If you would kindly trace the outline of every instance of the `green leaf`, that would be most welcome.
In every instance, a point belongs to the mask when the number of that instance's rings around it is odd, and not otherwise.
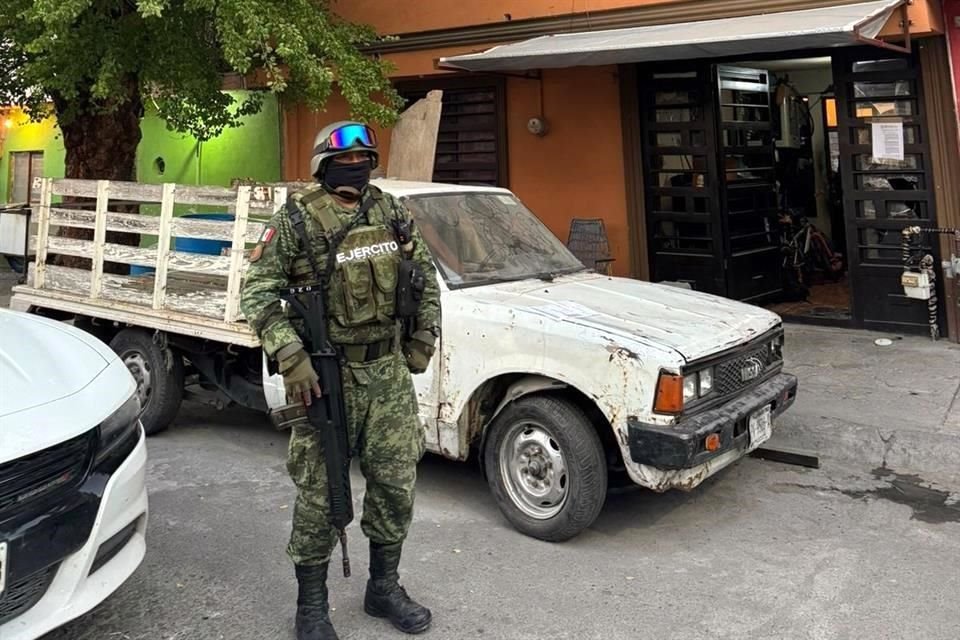
[[[336,86],[347,100],[354,118],[385,125],[393,124],[403,103],[389,81],[390,66],[360,51],[381,38],[368,26],[346,23],[331,12],[326,0],[0,0],[0,70],[0,102],[24,107],[36,117],[43,117],[45,98],[52,98],[61,124],[114,111],[133,99],[155,105],[170,127],[206,140],[241,124],[243,117],[258,112],[263,97],[255,92],[240,104],[222,90],[224,74],[257,74],[267,82],[264,90],[283,95],[288,100],[300,100],[312,109],[322,110]]]

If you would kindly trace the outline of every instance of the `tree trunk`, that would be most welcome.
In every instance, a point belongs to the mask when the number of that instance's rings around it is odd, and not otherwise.
[[[127,95],[112,101],[108,109],[93,104],[87,92],[68,103],[59,96],[54,96],[54,104],[59,118],[64,113],[77,114],[60,123],[66,153],[65,178],[95,180],[100,179],[130,181],[136,180],[136,153],[141,137],[140,122],[144,111],[136,80],[128,82]],[[140,234],[107,232],[106,242],[129,245],[139,245]],[[89,259],[57,255],[56,264],[78,268],[91,269]],[[93,230],[65,227],[60,229],[60,235],[72,238],[92,240]],[[64,198],[64,203],[72,207],[93,210],[96,201],[88,198]],[[129,265],[105,263],[103,272],[129,274]],[[137,205],[110,204],[110,212],[140,213]]]

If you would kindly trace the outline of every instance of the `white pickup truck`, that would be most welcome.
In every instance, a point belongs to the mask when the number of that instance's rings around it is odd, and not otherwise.
[[[610,484],[632,483],[655,490],[690,489],[759,446],[771,435],[773,420],[794,402],[798,380],[782,370],[784,337],[779,316],[757,307],[675,287],[604,275],[585,268],[509,189],[379,180],[375,184],[402,200],[414,215],[438,267],[443,317],[442,339],[429,371],[414,378],[428,451],[456,460],[479,459],[504,516],[524,534],[551,541],[571,539],[598,516]],[[137,379],[146,409],[142,419],[147,433],[162,431],[174,418],[184,397],[241,405],[269,413],[285,404],[282,377],[270,375],[256,336],[244,322],[237,303],[248,251],[292,185],[241,186],[234,189],[49,179],[42,187],[36,250],[27,285],[15,287],[11,307],[73,321],[112,345]],[[152,247],[107,243],[107,231],[155,235],[160,241]],[[205,204],[225,206],[228,220],[174,215],[175,209]],[[110,211],[112,199],[159,204],[159,216]],[[191,252],[187,243],[171,246],[171,237],[221,242],[219,251]],[[94,212],[53,203],[59,195],[97,198]],[[50,230],[56,225],[94,229],[93,241],[61,237]],[[90,258],[87,270],[47,264],[52,254]],[[104,262],[139,265],[131,276],[105,273]]]

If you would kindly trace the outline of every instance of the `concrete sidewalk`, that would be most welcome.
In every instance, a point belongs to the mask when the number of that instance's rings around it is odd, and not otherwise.
[[[944,340],[934,342],[927,338],[787,324],[786,369],[800,378],[800,387],[797,402],[779,421],[770,445],[812,450],[824,458],[868,468],[885,466],[900,472],[932,473],[951,476],[960,475],[960,346]],[[878,346],[874,342],[879,337],[893,340],[892,346]]]

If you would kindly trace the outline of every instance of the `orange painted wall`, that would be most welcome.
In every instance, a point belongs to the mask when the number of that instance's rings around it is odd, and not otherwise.
[[[510,78],[507,84],[507,138],[510,187],[562,241],[567,241],[571,217],[603,218],[614,256],[613,271],[618,275],[629,275],[629,245],[626,226],[626,202],[618,82],[614,68],[594,67],[546,71],[543,77],[543,111],[540,110],[540,86],[537,80]],[[309,180],[309,159],[315,133],[325,124],[348,117],[348,105],[339,95],[331,99],[324,112],[315,113],[298,104],[285,112],[284,180]],[[541,137],[530,134],[526,127],[528,119],[542,113],[550,125],[548,135]],[[389,131],[378,130],[383,163],[389,156]]]
[[[397,34],[507,22],[507,13],[514,20],[612,10],[649,5],[678,3],[689,0],[477,0],[447,3],[403,0],[333,0],[331,7],[339,15],[348,20],[372,25],[381,34]],[[938,0],[917,0],[909,8],[912,33],[918,35],[943,34],[943,27]],[[900,31],[895,22],[884,31],[882,35],[895,35]],[[763,11],[763,0],[758,0],[758,12]]]
[[[529,118],[539,114],[539,83],[535,80],[509,79],[507,95],[510,187],[562,241],[566,242],[572,217],[603,218],[614,256],[613,271],[618,275],[629,275],[629,244],[627,230],[625,184],[618,82],[614,67],[595,67],[545,71],[543,78],[543,115],[550,126],[547,135],[540,137],[530,134],[525,127]]]
[[[374,26],[379,33],[394,34],[460,27],[470,25],[498,23],[507,21],[506,14],[513,20],[609,10],[654,4],[663,4],[680,0],[472,0],[448,3],[404,0],[335,0],[330,4],[333,11],[350,21],[362,22]]]

